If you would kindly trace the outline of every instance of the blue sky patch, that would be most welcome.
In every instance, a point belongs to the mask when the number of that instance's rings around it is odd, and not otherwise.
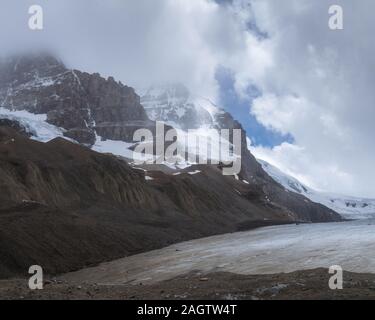
[[[216,73],[216,79],[219,85],[220,96],[219,96],[221,105],[220,106],[232,114],[233,117],[241,123],[255,146],[273,147],[285,142],[293,143],[294,139],[290,134],[284,135],[268,129],[258,122],[256,118],[250,113],[253,100],[262,95],[262,94],[254,85],[247,88],[247,99],[239,97],[234,87],[235,82],[231,71],[225,68],[219,68]]]

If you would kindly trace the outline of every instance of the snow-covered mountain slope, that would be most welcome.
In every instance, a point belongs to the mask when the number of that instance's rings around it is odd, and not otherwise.
[[[175,128],[177,132],[179,145],[183,147],[189,155],[189,160],[182,159],[182,165],[188,166],[198,163],[192,159],[199,158],[209,162],[213,160],[218,161],[222,160],[231,161],[231,157],[225,157],[224,153],[220,153],[220,137],[218,134],[218,129],[232,129],[239,125],[230,114],[216,106],[213,102],[206,98],[193,94],[183,84],[169,84],[154,86],[140,92],[141,98],[141,102],[149,118],[154,121],[161,121]],[[228,144],[232,147],[232,142]]]
[[[185,130],[192,129],[219,127],[218,118],[226,112],[220,109],[208,99],[191,94],[187,88],[180,84],[154,86],[141,93],[141,103],[146,111],[149,118],[155,121],[162,121],[176,128]]]
[[[276,181],[286,188],[286,190],[300,194],[305,196],[314,202],[322,204],[341,214],[344,218],[351,219],[360,219],[375,218],[375,199],[368,199],[327,193],[316,191],[303,184],[295,178],[283,172],[265,161],[257,159],[258,161],[266,172]]]
[[[36,114],[23,110],[10,110],[6,108],[0,107],[0,119],[7,119],[18,123],[23,129],[23,131],[29,135],[31,139],[45,143],[57,138],[62,138],[77,143],[78,142],[64,135],[65,129],[53,125],[47,122],[47,114]],[[142,155],[133,151],[132,148],[135,144],[123,141],[104,139],[97,135],[95,142],[91,147],[91,149],[101,153],[109,153],[132,160],[145,160],[145,158],[150,161],[156,160],[154,155]],[[172,169],[180,169],[188,167],[195,163],[190,163],[184,159],[182,157],[177,165],[175,165],[165,162],[165,164]],[[183,138],[186,133],[181,130],[178,130],[178,134]]]

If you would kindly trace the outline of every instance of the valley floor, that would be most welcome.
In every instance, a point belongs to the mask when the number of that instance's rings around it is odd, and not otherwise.
[[[33,291],[27,289],[27,280],[16,280],[0,281],[0,299],[20,299],[41,300],[45,299],[70,300],[80,299],[87,300],[101,300],[105,299],[126,300],[153,300],[157,299],[168,300],[182,300],[186,299],[195,300],[199,299],[228,300],[300,300],[317,299],[321,300],[356,299],[375,299],[375,274],[359,274],[344,272],[344,290],[329,290],[328,283],[329,275],[326,269],[316,269],[314,270],[299,271],[287,274],[259,275],[239,275],[228,273],[213,273],[205,275],[196,272],[153,284],[137,285],[132,284],[116,285],[80,284],[61,281],[48,281],[43,290]]]

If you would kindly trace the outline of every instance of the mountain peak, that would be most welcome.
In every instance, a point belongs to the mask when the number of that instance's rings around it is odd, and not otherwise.
[[[141,97],[141,103],[144,107],[150,119],[157,121],[162,121],[173,126],[184,130],[215,127],[219,127],[217,124],[217,115],[225,113],[209,100],[198,96],[190,92],[186,86],[180,83],[170,83],[168,84],[155,85],[145,90]]]
[[[0,59],[0,83],[12,83],[16,82],[18,84],[28,82],[35,79],[47,77],[61,73],[67,70],[61,60],[50,54],[46,53],[42,53],[34,54],[36,53],[28,55],[17,55]]]

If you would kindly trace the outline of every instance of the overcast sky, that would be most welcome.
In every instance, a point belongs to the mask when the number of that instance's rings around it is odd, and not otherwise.
[[[32,0],[3,0],[0,15],[0,53],[7,54],[21,50],[42,49],[52,50],[62,58],[68,66],[91,72],[99,72],[106,76],[111,75],[129,85],[139,88],[158,82],[173,81],[183,82],[193,91],[213,99],[239,117],[254,142],[253,153],[315,188],[337,193],[375,197],[375,150],[373,140],[375,136],[375,78],[375,43],[373,39],[375,2],[371,0],[318,0],[144,0]],[[28,29],[28,9],[31,4],[40,4],[44,10],[44,31],[32,31]],[[328,7],[333,4],[341,4],[344,10],[344,30],[333,31],[328,28]]]

